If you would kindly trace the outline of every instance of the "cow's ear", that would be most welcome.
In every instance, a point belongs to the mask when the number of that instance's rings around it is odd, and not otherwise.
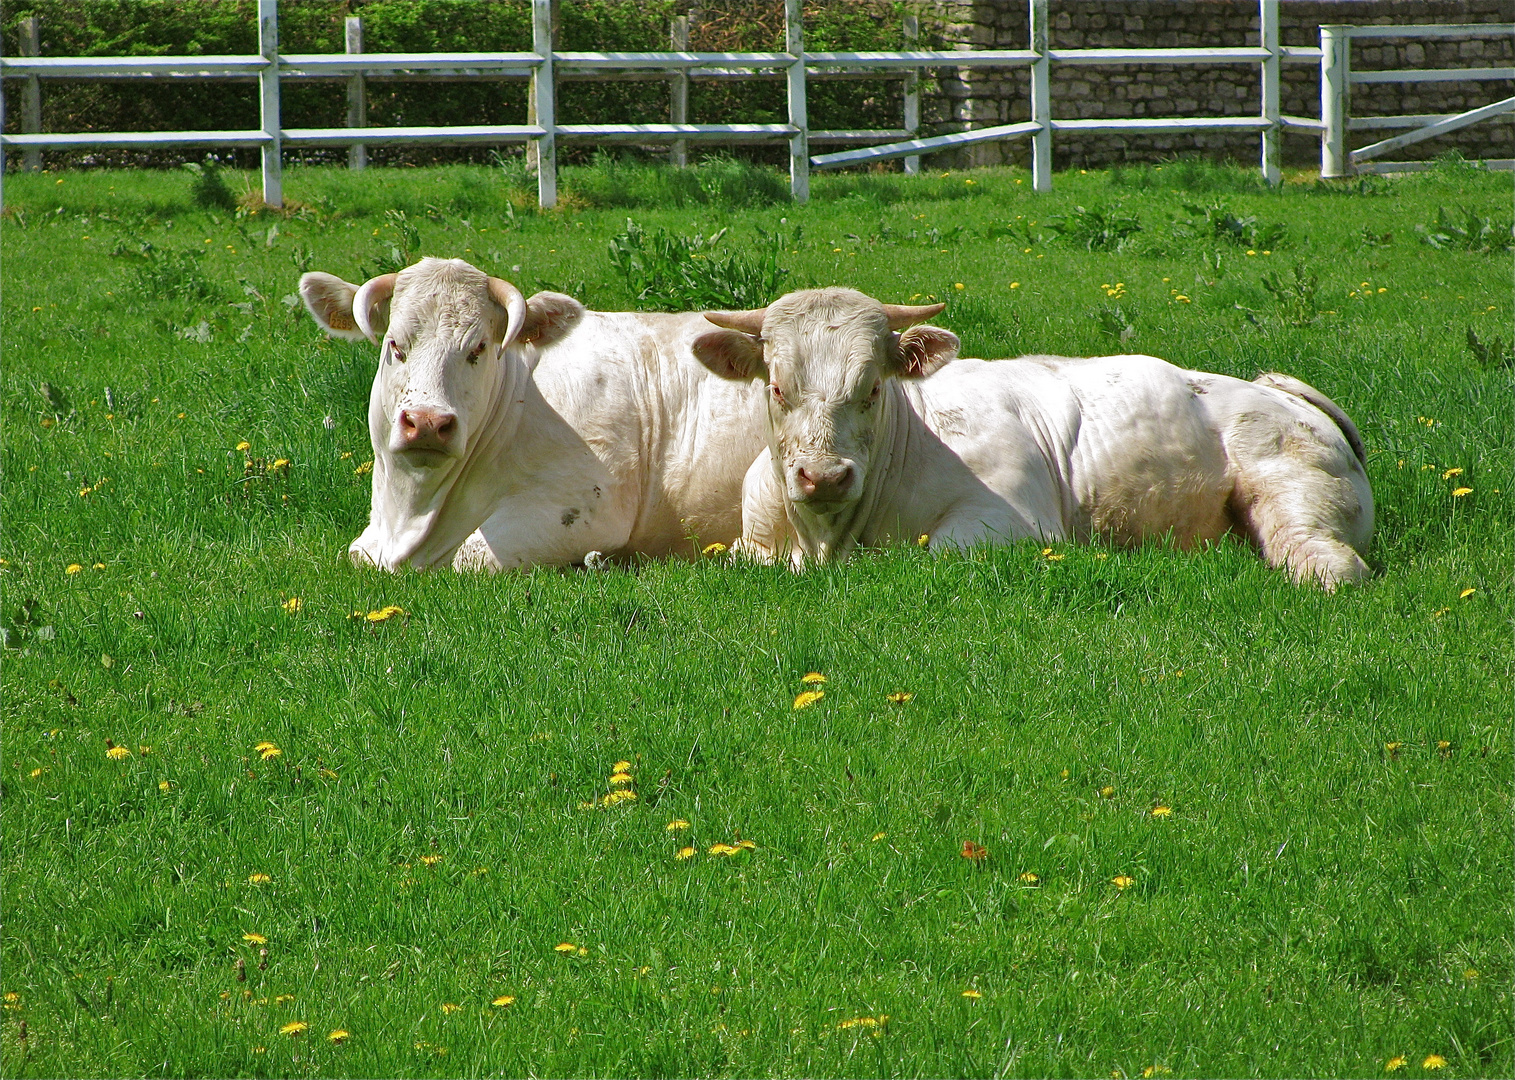
[[[523,343],[531,343],[544,347],[562,338],[583,318],[587,310],[583,304],[569,296],[555,292],[541,291],[526,299],[526,315],[525,322],[517,340]]]
[[[761,341],[752,335],[732,330],[721,330],[704,333],[695,338],[691,345],[694,356],[707,368],[722,378],[744,381],[759,377],[767,378],[768,369],[764,363]]]
[[[917,325],[900,333],[890,335],[893,354],[893,369],[888,373],[904,378],[922,378],[931,374],[956,357],[960,344],[956,335],[944,329],[928,325]]]
[[[299,293],[309,313],[328,335],[348,340],[361,341],[366,338],[354,318],[353,303],[358,287],[330,274],[319,272],[310,272],[302,275],[299,284]]]

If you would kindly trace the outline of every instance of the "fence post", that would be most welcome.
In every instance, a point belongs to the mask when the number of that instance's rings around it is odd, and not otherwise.
[[[1033,190],[1041,193],[1052,190],[1051,104],[1050,97],[1050,60],[1048,56],[1048,17],[1047,0],[1030,0],[1030,49],[1038,55],[1031,68],[1031,120],[1042,127],[1032,135],[1033,161]]]
[[[1352,171],[1346,141],[1349,106],[1351,27],[1342,25],[1323,25],[1319,27],[1322,54],[1320,78],[1322,133],[1321,177],[1326,178],[1346,176]]]
[[[790,141],[791,194],[795,201],[802,204],[808,201],[809,189],[809,166],[805,60],[802,15],[802,0],[785,0],[786,51],[794,57],[787,70],[787,81],[789,124],[797,129]]]
[[[282,177],[280,95],[280,69],[277,15],[277,0],[258,0],[259,36],[260,53],[264,61],[264,66],[259,75],[261,129],[270,140],[261,147],[263,199],[266,204],[273,207],[282,207]]]
[[[555,0],[533,0],[533,49],[542,59],[534,71],[531,84],[531,114],[527,121],[544,128],[544,134],[534,139],[540,208],[555,207],[557,196],[555,138],[555,90],[553,56],[554,52]]]
[[[358,72],[349,76],[347,83],[347,124],[349,128],[360,129],[367,126],[366,107],[366,79],[363,73]],[[347,54],[363,54],[363,26],[361,16],[347,16],[345,20],[345,50]],[[353,143],[348,149],[348,167],[353,170],[363,170],[367,163],[366,145]]]
[[[918,135],[920,122],[919,68],[910,68],[907,73],[904,85],[903,126],[912,139]],[[911,51],[918,48],[919,22],[917,14],[907,14],[904,19],[903,33],[906,51]],[[920,168],[920,156],[909,156],[903,159],[903,168],[906,175],[918,175]]]
[[[41,115],[41,96],[40,81],[36,75],[24,78],[21,97],[21,130],[26,133],[38,133],[42,132]],[[21,20],[18,26],[20,55],[24,57],[40,57],[39,16],[32,15]],[[43,165],[40,148],[27,148],[23,155],[23,170],[28,171],[40,171]]]
[[[687,124],[688,110],[689,75],[686,70],[680,70],[671,77],[670,122],[676,124]],[[670,24],[670,48],[676,52],[686,52],[689,47],[689,15],[674,16]],[[671,145],[669,155],[671,165],[681,168],[687,166],[687,140],[677,139]]]
[[[1270,54],[1261,64],[1261,101],[1262,117],[1268,124],[1261,134],[1261,169],[1265,183],[1276,187],[1281,181],[1280,138],[1281,134],[1280,91],[1280,44],[1278,18],[1278,0],[1260,0],[1260,19],[1261,44]]]

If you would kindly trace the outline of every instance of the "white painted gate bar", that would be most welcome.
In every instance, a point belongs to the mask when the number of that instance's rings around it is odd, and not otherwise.
[[[282,207],[281,100],[278,43],[277,0],[258,0],[259,40],[263,66],[259,73],[260,116],[262,132],[266,140],[261,147],[263,200],[270,206]]]

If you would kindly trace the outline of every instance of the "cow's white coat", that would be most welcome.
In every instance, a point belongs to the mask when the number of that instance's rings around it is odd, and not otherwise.
[[[540,293],[528,299],[517,331],[503,302],[514,289],[460,260],[427,259],[391,278],[355,286],[327,274],[305,274],[300,291],[316,320],[333,335],[381,342],[380,364],[370,396],[369,419],[374,458],[370,523],[349,549],[353,558],[391,569],[440,565],[492,569],[578,564],[595,550],[610,558],[691,553],[704,543],[732,543],[740,530],[739,492],[746,467],[763,445],[759,397],[751,387],[714,377],[692,357],[690,342],[709,327],[701,315],[597,313],[560,294]]]
[[[1025,539],[1085,541],[1101,537],[1123,546],[1164,539],[1182,548],[1209,543],[1234,530],[1253,543],[1269,563],[1329,588],[1364,577],[1374,511],[1358,434],[1345,414],[1319,391],[1284,375],[1264,375],[1254,382],[1182,369],[1154,357],[1133,355],[1080,359],[1046,356],[994,361],[955,358],[957,338],[937,327],[919,326],[895,334],[924,310],[889,308],[851,289],[793,292],[762,311],[710,316],[721,327],[695,343],[696,355],[720,375],[768,380],[767,448],[749,468],[744,489],[742,550],[766,560],[788,553],[796,566],[844,558],[855,548],[926,536],[934,549]]]

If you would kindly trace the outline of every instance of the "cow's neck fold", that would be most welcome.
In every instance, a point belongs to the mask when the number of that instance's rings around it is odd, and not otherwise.
[[[463,456],[422,472],[401,468],[390,453],[376,448],[373,497],[373,519],[385,522],[377,563],[394,569],[407,563],[423,570],[450,559],[469,534],[482,524],[494,502],[490,489],[499,477],[505,450],[521,421],[526,388],[531,387],[531,370],[519,347],[511,346],[502,353],[502,372],[486,404],[482,404]]]

